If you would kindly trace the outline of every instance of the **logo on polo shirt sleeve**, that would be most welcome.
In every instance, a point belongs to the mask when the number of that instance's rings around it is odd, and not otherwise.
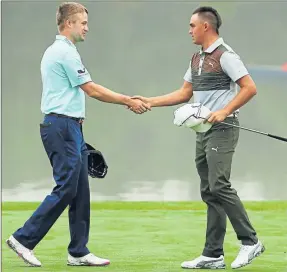
[[[84,67],[81,68],[77,70],[78,76],[78,78],[85,76],[89,74],[86,68]]]
[[[82,69],[77,70],[78,74],[84,74],[86,72],[86,68],[85,67]]]

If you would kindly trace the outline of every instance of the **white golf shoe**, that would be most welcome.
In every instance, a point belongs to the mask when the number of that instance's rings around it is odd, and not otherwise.
[[[225,269],[226,266],[224,261],[224,257],[222,254],[220,257],[216,258],[207,257],[202,255],[197,258],[193,260],[190,261],[186,261],[181,264],[181,267],[187,269]]]
[[[110,261],[106,259],[100,258],[96,256],[91,253],[88,254],[82,257],[74,257],[69,254],[68,253],[68,258],[67,265],[74,266],[106,266],[110,264]]]
[[[11,235],[6,241],[7,245],[15,252],[17,253],[17,255],[23,259],[25,263],[29,264],[30,266],[39,267],[41,266],[41,262],[36,258],[32,250],[30,250],[24,246],[20,243]]]
[[[231,268],[234,269],[240,268],[249,264],[253,261],[252,260],[260,255],[265,251],[265,248],[263,244],[259,241],[258,240],[257,244],[251,246],[247,245],[241,245],[240,248],[238,255],[231,265]]]

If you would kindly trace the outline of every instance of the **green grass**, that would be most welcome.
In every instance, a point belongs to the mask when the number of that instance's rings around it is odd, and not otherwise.
[[[181,271],[180,262],[196,257],[201,253],[204,242],[206,221],[205,205],[200,202],[98,202],[92,204],[89,248],[94,254],[111,259],[111,266],[102,268],[82,267],[66,267],[67,247],[69,240],[68,219],[66,210],[50,231],[35,249],[35,253],[42,263],[42,268],[30,268],[9,249],[5,243],[5,239],[14,231],[21,226],[37,207],[38,203],[29,203],[11,202],[2,204],[2,271],[24,272],[33,270],[48,271],[91,271],[144,272],[166,272]],[[249,216],[258,233],[259,238],[263,241],[266,247],[265,253],[254,261],[251,265],[241,269],[242,271],[279,272],[287,272],[287,202],[245,202]],[[229,223],[224,245],[227,270],[231,271],[230,264],[237,255],[239,243],[230,224]]]

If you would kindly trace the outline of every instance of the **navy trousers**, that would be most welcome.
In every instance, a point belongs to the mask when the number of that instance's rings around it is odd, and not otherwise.
[[[14,238],[26,247],[32,250],[41,240],[46,234],[66,208],[69,206],[69,218],[70,236],[71,240],[67,250],[73,257],[81,257],[89,253],[87,246],[89,236],[90,220],[90,193],[88,177],[87,158],[87,151],[82,132],[81,125],[76,121],[70,118],[51,116],[45,116],[43,123],[40,124],[40,133],[43,144],[53,169],[53,174],[56,185],[51,192],[27,221],[24,225],[13,234]]]

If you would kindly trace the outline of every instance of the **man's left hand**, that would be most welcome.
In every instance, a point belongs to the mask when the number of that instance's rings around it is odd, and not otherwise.
[[[207,121],[207,122],[214,123],[218,123],[224,121],[227,116],[229,115],[227,111],[223,109],[221,110],[219,110],[211,113]]]

